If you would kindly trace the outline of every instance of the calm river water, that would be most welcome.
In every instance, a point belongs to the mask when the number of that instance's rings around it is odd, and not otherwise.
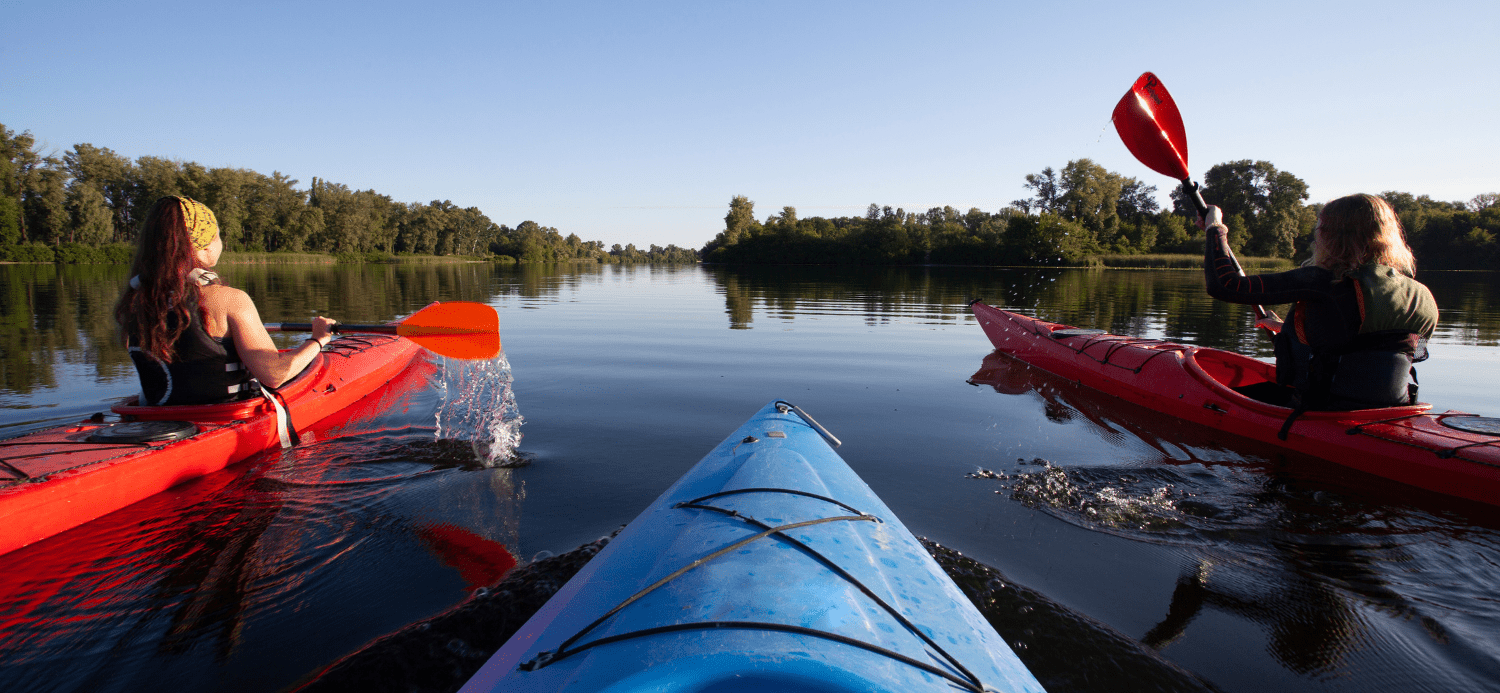
[[[256,458],[0,558],[0,691],[285,691],[370,642],[450,608],[500,579],[510,564],[577,548],[624,525],[707,451],[769,400],[783,398],[804,407],[846,443],[839,452],[913,531],[947,548],[942,562],[974,591],[981,607],[1051,691],[1438,691],[1500,690],[1500,513],[1162,418],[997,356],[965,307],[972,297],[1063,323],[1270,355],[1245,309],[1208,301],[1196,272],[937,268],[499,267],[475,264],[433,266],[223,267],[225,279],[253,294],[266,321],[305,322],[315,311],[349,322],[379,322],[411,313],[432,300],[478,300],[497,307],[508,365],[432,362],[383,395],[385,414],[342,424],[312,444]],[[110,309],[125,278],[124,267],[0,266],[0,437],[79,419],[135,392],[134,370],[111,336]],[[1426,273],[1444,316],[1421,374],[1422,398],[1438,407],[1500,415],[1500,273]],[[491,467],[467,440],[482,439],[511,398],[523,422],[518,467]]]

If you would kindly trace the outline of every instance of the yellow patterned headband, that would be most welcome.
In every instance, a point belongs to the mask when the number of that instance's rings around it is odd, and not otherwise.
[[[208,207],[197,201],[186,197],[179,197],[175,198],[181,203],[183,215],[187,226],[190,239],[195,249],[207,249],[218,232],[218,225],[214,214]]]

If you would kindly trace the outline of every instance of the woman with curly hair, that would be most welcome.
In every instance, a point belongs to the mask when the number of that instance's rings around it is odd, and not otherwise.
[[[1284,323],[1272,319],[1260,323],[1277,334],[1274,338],[1278,383],[1284,387],[1279,397],[1272,392],[1251,396],[1303,410],[1341,410],[1386,407],[1415,403],[1415,372],[1411,364],[1426,357],[1425,342],[1436,326],[1439,311],[1429,289],[1414,279],[1415,259],[1405,240],[1399,219],[1388,202],[1376,195],[1356,194],[1329,201],[1319,213],[1311,259],[1294,271],[1241,277],[1229,247],[1221,210],[1211,205],[1200,222],[1208,231],[1205,261],[1206,291],[1216,299],[1243,304],[1294,304]]]
[[[141,405],[204,404],[226,402],[256,396],[260,383],[274,389],[302,371],[332,338],[333,319],[314,317],[312,337],[287,353],[278,351],[264,326],[252,299],[243,291],[228,286],[213,272],[224,246],[213,211],[201,203],[182,196],[166,196],[153,203],[139,234],[129,285],[115,307],[115,317],[141,379]]]

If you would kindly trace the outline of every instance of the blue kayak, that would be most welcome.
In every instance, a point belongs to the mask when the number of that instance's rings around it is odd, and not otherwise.
[[[848,691],[1043,691],[1042,687],[917,540],[823,439],[838,442],[799,408],[779,400],[765,407],[687,472],[549,600],[466,684],[462,691]]]

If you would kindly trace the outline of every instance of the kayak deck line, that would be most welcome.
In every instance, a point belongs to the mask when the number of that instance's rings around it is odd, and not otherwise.
[[[675,624],[661,626],[610,636],[591,642],[569,654],[596,646],[632,639],[671,633],[702,630],[751,630],[781,632],[818,638],[856,647],[900,662],[948,680],[964,690],[980,693],[993,690],[976,681],[967,681],[938,667],[865,641],[835,633],[795,625],[770,622],[713,621]],[[524,672],[546,665],[545,661],[532,669],[521,667]]]
[[[701,502],[715,498],[757,492],[783,493],[803,496],[826,501],[862,516],[868,515],[849,505],[835,499],[809,492],[792,489],[765,487],[756,487],[722,491],[679,503],[673,507],[699,507],[715,510],[723,510],[714,506],[698,506]],[[879,522],[879,517],[870,516]],[[739,516],[736,512],[735,516]]]
[[[1278,438],[1294,409],[1257,399],[1254,391],[1276,380],[1275,365],[1230,351],[1105,333],[1081,333],[1073,328],[990,306],[975,298],[969,307],[997,352],[1136,405],[1191,422],[1295,450],[1404,483],[1489,504],[1500,504],[1500,438],[1488,422],[1496,420],[1456,411],[1437,413],[1426,403],[1362,410],[1305,411],[1286,429],[1290,439]]]
[[[891,605],[877,595],[859,580],[834,562],[800,541],[783,533],[784,530],[796,528],[797,524],[772,528],[760,521],[733,510],[698,503],[703,499],[752,492],[783,492],[815,498],[833,503],[857,513],[857,516],[836,517],[825,520],[862,520],[884,523],[876,516],[859,511],[840,501],[817,494],[797,490],[761,488],[724,491],[681,504],[676,507],[705,509],[731,516],[766,530],[761,534],[736,544],[741,545],[768,534],[789,543],[819,561],[848,583],[854,586],[940,655],[967,678],[967,682],[959,680],[927,664],[881,647],[828,632],[805,628],[780,626],[776,629],[800,628],[797,632],[826,638],[830,636],[837,641],[855,645],[942,676],[970,690],[983,691],[983,686],[977,677]],[[805,419],[809,419],[800,409],[791,404],[792,409]],[[822,427],[809,420],[820,433],[828,437]],[[728,553],[734,545],[715,554],[709,558]]]
[[[1396,443],[1434,452],[1442,459],[1456,458],[1491,467],[1500,468],[1500,464],[1486,460],[1459,455],[1457,451],[1480,447],[1493,447],[1500,448],[1500,437],[1486,441],[1472,441],[1449,448],[1441,449],[1394,437],[1385,436],[1366,430],[1366,426],[1394,424],[1401,421],[1417,418],[1427,418],[1456,430],[1470,430],[1456,427],[1448,423],[1449,418],[1471,418],[1484,421],[1488,417],[1462,412],[1446,412],[1438,414],[1426,413],[1418,413],[1377,421],[1356,424],[1345,432],[1349,435],[1364,435],[1389,442]],[[1463,439],[1453,435],[1452,440],[1458,441]],[[1496,436],[1489,433],[1479,433],[1479,435]],[[1439,431],[1431,435],[1442,435]]]
[[[810,636],[854,646],[894,659],[944,678],[967,690],[980,693],[986,689],[976,676],[914,624],[847,571],[819,552],[785,533],[789,530],[833,522],[848,521],[883,522],[879,517],[866,513],[833,498],[801,490],[769,487],[755,487],[722,491],[671,505],[676,509],[701,509],[720,513],[745,522],[763,531],[727,545],[680,568],[631,596],[565,641],[556,650],[539,652],[533,659],[517,666],[521,671],[532,671],[597,646],[659,634],[692,630],[737,629],[778,631]],[[910,632],[922,640],[961,674],[963,679],[941,668],[874,644],[828,631],[788,624],[754,621],[710,621],[683,623],[647,628],[609,636],[585,643],[578,647],[569,647],[593,629],[641,598],[690,571],[744,546],[768,537],[784,541],[821,563],[873,601]],[[813,498],[837,505],[857,514],[821,518],[776,526],[771,525],[732,509],[703,504],[708,499],[747,493],[783,493]],[[805,418],[798,407],[785,403]]]
[[[84,458],[73,466],[59,467],[48,467],[39,474],[35,474],[11,463],[19,460],[48,458],[57,455],[59,451],[55,449],[0,458],[0,464],[16,477],[7,479],[0,475],[0,486],[7,482],[41,482],[53,475],[126,457],[146,449],[158,449],[177,441],[171,440],[144,442],[100,442],[87,439],[44,439],[38,440],[12,440],[0,441],[0,447],[38,446],[61,447],[90,445],[94,447],[67,450],[67,454],[106,452],[118,450],[119,454],[113,456]],[[112,424],[85,422],[67,430],[66,434],[82,434],[106,428]],[[215,430],[223,426],[200,427],[199,433]]]

